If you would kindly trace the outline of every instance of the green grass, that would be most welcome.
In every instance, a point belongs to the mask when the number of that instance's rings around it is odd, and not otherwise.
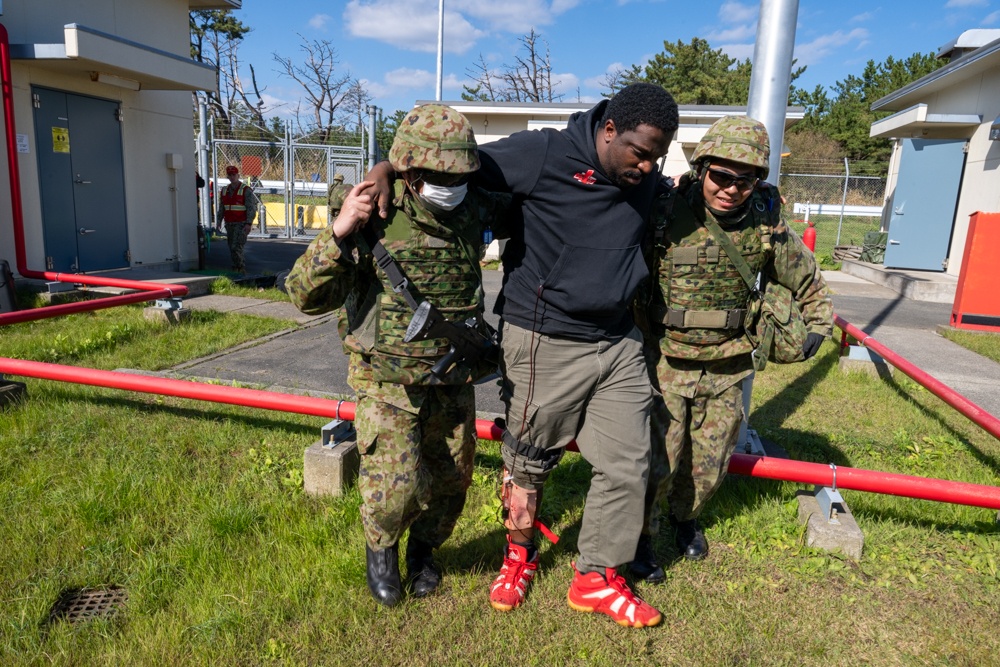
[[[980,332],[957,330],[944,330],[943,335],[950,340],[978,354],[1000,363],[1000,333]]]
[[[833,248],[837,245],[863,245],[865,232],[878,231],[880,224],[880,218],[852,216],[845,216],[842,224],[838,216],[817,215],[810,218],[816,230],[816,241],[815,254],[822,268],[836,270],[840,269],[840,262],[835,261],[832,256]],[[788,223],[801,237],[806,226],[804,222],[797,222],[789,218]],[[841,241],[837,244],[838,228]]]
[[[262,299],[273,301],[290,301],[288,295],[273,287],[264,288],[247,286],[234,283],[232,279],[228,277],[220,276],[211,284],[210,291],[213,294],[217,294]]]
[[[367,593],[357,491],[340,498],[312,499],[301,492],[303,449],[317,440],[322,419],[28,379],[29,399],[0,413],[0,664],[133,665],[744,665],[993,665],[1000,646],[1000,541],[993,511],[847,491],[843,492],[866,536],[865,555],[859,563],[807,548],[795,514],[798,485],[730,476],[703,517],[712,551],[702,563],[679,562],[668,527],[657,536],[655,546],[668,563],[666,584],[640,587],[641,594],[665,613],[662,627],[639,631],[620,628],[603,617],[573,612],[565,601],[590,467],[575,454],[566,455],[547,488],[541,515],[563,538],[542,548],[542,568],[525,607],[507,615],[489,609],[486,590],[499,565],[504,532],[497,521],[498,444],[481,442],[467,506],[455,534],[436,555],[445,575],[440,594],[391,609],[378,608]],[[836,346],[828,342],[814,362],[769,367],[756,377],[751,424],[798,459],[996,485],[1000,471],[1000,445],[905,377],[889,382],[837,371]],[[159,369],[267,331],[266,323],[230,315],[202,316],[183,326],[157,329],[124,309],[0,329],[0,354],[48,360],[53,348],[62,364]],[[118,619],[77,625],[46,623],[49,609],[64,588],[124,585],[131,599]]]

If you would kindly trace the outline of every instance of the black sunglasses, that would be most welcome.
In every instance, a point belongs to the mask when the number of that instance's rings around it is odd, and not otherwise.
[[[710,167],[707,169],[709,178],[718,186],[723,190],[735,185],[739,192],[744,193],[752,190],[758,180],[757,176],[737,175]]]
[[[432,185],[446,187],[454,187],[467,182],[469,177],[468,174],[450,174],[437,172],[423,171],[420,176],[421,180]]]

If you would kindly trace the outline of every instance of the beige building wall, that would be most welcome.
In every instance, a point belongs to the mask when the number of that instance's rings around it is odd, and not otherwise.
[[[137,55],[131,65],[144,68],[154,79],[137,91],[93,81],[87,70],[61,59],[13,59],[12,69],[16,132],[27,137],[29,152],[16,154],[21,182],[27,262],[29,270],[46,270],[31,88],[37,86],[119,102],[122,112],[121,127],[128,242],[132,266],[150,266],[181,270],[197,267],[197,220],[191,83],[195,80],[203,84],[214,81],[189,63],[188,0],[91,0],[76,2],[61,0],[32,0],[3,3],[2,23],[6,26],[12,45],[63,45],[66,40],[66,24],[76,24],[151,48],[136,50],[118,40],[97,36],[87,55],[112,58],[123,49]],[[0,256],[15,265],[8,168],[5,159],[0,166]],[[184,78],[173,91],[159,89],[180,72]],[[180,155],[180,169],[168,169],[167,154]],[[187,64],[154,51],[155,49],[184,58]]]

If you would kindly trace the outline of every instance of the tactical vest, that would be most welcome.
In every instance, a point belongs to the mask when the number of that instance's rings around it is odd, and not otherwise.
[[[398,263],[410,284],[409,289],[418,300],[427,299],[451,321],[460,322],[483,313],[482,277],[477,255],[481,232],[477,207],[466,203],[438,220],[411,196],[400,178],[395,185],[395,198],[385,222],[383,244]],[[450,343],[441,338],[406,343],[403,339],[414,312],[402,297],[394,291],[384,272],[363,270],[345,302],[346,322],[342,320],[340,330],[346,348],[370,357],[374,381],[413,384],[427,382],[432,365],[449,351]],[[470,381],[469,369],[460,365],[448,376],[449,384],[463,384]],[[367,258],[358,264],[372,267],[371,251],[358,233],[354,235],[359,253]]]
[[[654,263],[661,296],[650,303],[649,318],[665,327],[664,336],[681,343],[700,345],[718,344],[742,335],[751,290],[728,255],[705,225],[705,215],[711,215],[696,196],[693,203],[681,192],[674,195],[673,210],[663,238],[654,246]],[[766,264],[771,249],[770,232],[774,223],[766,195],[756,191],[751,195],[748,214],[733,227],[720,226],[755,274]],[[696,180],[690,187],[701,187]]]
[[[227,223],[246,222],[245,190],[246,186],[242,181],[234,193],[229,185],[222,192],[221,201],[223,208],[224,221]]]

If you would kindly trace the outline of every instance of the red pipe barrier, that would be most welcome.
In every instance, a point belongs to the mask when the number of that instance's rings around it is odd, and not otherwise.
[[[0,358],[0,373],[164,395],[316,416],[351,420],[355,418],[355,403],[218,385],[37,362]],[[989,486],[841,467],[783,459],[734,454],[729,465],[730,472],[749,476],[857,490],[996,509],[1000,509],[1000,487]],[[476,423],[478,438],[499,441],[503,432],[494,422],[480,419]]]
[[[730,461],[728,472],[756,477],[870,492],[994,509],[1000,509],[1000,487],[881,472],[770,457],[760,457],[742,454],[734,454]]]
[[[4,127],[7,146],[7,158],[11,196],[11,208],[17,272],[24,277],[79,284],[117,287],[137,290],[141,293],[109,297],[71,304],[65,304],[9,313],[0,314],[0,326],[64,315],[76,312],[90,311],[163,298],[183,296],[189,292],[185,285],[151,284],[146,282],[76,274],[32,270],[27,267],[23,222],[23,211],[18,162],[16,150],[17,143],[14,111],[9,36],[4,25],[0,23],[0,84],[4,117]]]
[[[871,349],[896,368],[917,382],[992,435],[1000,440],[1000,420],[985,410],[913,364],[839,316],[834,315],[834,323],[846,334],[856,339],[860,345]]]

